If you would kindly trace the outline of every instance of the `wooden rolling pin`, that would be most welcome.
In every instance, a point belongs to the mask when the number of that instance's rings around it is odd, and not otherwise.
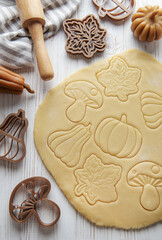
[[[29,30],[31,36],[34,44],[37,61],[38,67],[40,74],[41,78],[44,80],[49,80],[53,78],[54,74],[51,62],[46,49],[43,36],[43,32],[42,28],[45,24],[45,20],[41,2],[40,0],[16,0],[16,2],[18,9],[21,21],[24,28]]]

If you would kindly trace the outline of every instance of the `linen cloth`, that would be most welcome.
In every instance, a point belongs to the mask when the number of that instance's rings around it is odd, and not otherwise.
[[[29,67],[33,66],[32,41],[29,35],[28,30],[24,30],[21,25],[21,23],[15,1],[13,0],[0,0],[0,65],[2,65],[9,68],[14,69],[25,67]],[[44,11],[46,23],[43,29],[44,33],[44,39],[48,38],[55,34],[59,29],[65,19],[70,17],[76,10],[81,0],[41,0]]]

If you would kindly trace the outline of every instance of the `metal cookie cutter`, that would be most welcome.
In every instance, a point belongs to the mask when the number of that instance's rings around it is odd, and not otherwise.
[[[22,223],[28,220],[32,214],[34,214],[39,224],[46,227],[52,226],[56,224],[60,217],[60,209],[58,205],[54,202],[46,198],[51,189],[51,185],[49,181],[45,178],[41,177],[33,177],[25,180],[21,182],[16,186],[12,192],[9,203],[9,213],[13,220],[19,223]],[[39,213],[41,208],[45,213],[46,207],[44,210],[43,208],[43,204],[53,209],[52,221],[45,223],[40,217],[41,214]],[[47,214],[43,214],[43,218],[47,215],[49,216],[49,213]]]

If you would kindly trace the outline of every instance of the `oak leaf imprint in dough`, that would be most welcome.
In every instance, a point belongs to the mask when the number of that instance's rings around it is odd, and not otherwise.
[[[152,211],[156,210],[159,207],[160,203],[160,198],[158,190],[158,187],[162,187],[162,167],[154,162],[150,162],[146,161],[147,162],[143,162],[136,164],[133,168],[132,167],[128,173],[127,180],[129,185],[135,187],[142,187],[142,192],[140,200],[139,200],[141,205],[145,210]]]
[[[102,151],[111,155],[115,156],[119,158],[130,158],[135,156],[139,151],[141,147],[142,143],[142,138],[141,134],[138,129],[133,126],[129,125],[127,122],[127,116],[123,114],[121,117],[121,121],[115,118],[107,118],[102,121],[101,121],[96,130],[95,135],[95,140],[96,144],[100,147]]]
[[[138,229],[162,220],[162,187],[143,184],[142,186],[131,186],[128,180],[128,174],[129,170],[141,162],[149,161],[154,162],[152,170],[155,173],[159,171],[158,164],[162,167],[160,161],[162,154],[161,140],[162,138],[162,125],[158,128],[154,130],[147,127],[143,119],[141,103],[141,95],[147,91],[158,93],[162,98],[162,64],[148,54],[134,49],[119,54],[112,57],[112,62],[114,58],[126,60],[127,64],[131,67],[136,67],[141,70],[142,75],[140,81],[137,85],[139,91],[133,95],[128,95],[128,101],[125,102],[119,101],[117,97],[106,97],[104,93],[104,88],[97,80],[97,72],[110,68],[110,58],[104,59],[75,73],[67,78],[61,83],[49,92],[47,96],[38,109],[35,120],[34,135],[35,143],[42,160],[64,194],[75,209],[90,221],[100,226],[104,226],[128,229]],[[97,109],[87,106],[83,120],[76,123],[67,118],[66,111],[77,100],[65,94],[66,87],[71,83],[80,81],[84,83],[91,83],[100,91],[103,103],[101,107]],[[73,150],[73,145],[77,144],[83,129],[91,122],[90,136],[83,145],[82,150],[77,147]],[[59,137],[54,141],[56,148],[53,152],[47,145],[47,138],[52,133],[56,133],[52,136]],[[155,183],[155,178],[144,176],[144,169],[148,167],[148,163],[146,166],[139,165],[143,172],[138,171],[143,183],[146,178],[148,183],[153,181]],[[116,179],[120,180],[111,185],[107,181],[107,177],[115,172]],[[68,167],[68,161],[77,160],[78,164],[74,162],[75,167]],[[90,164],[88,160],[92,154],[96,156],[93,164]],[[124,146],[122,155],[119,153]],[[73,137],[69,137],[70,130]],[[78,150],[80,157],[76,156]],[[71,158],[67,157],[69,151]],[[121,170],[121,175],[116,173]],[[96,144],[98,139],[100,145]],[[97,129],[99,134],[96,137]],[[91,92],[95,95],[95,90]],[[104,127],[104,119],[106,126]],[[78,133],[74,127],[78,129]],[[149,205],[149,197],[151,201]],[[63,162],[62,159],[67,161]]]
[[[141,101],[142,111],[145,122],[145,123],[149,128],[154,129],[158,128],[162,123],[162,97],[156,93],[152,92],[145,92],[141,97]]]
[[[108,69],[104,70],[101,71],[97,73],[97,79],[100,84],[105,88],[105,94],[107,97],[112,96],[117,97],[121,101],[127,101],[128,99],[128,95],[137,93],[138,89],[137,85],[140,80],[141,76],[141,71],[139,68],[133,67],[129,67],[126,61],[119,57],[115,57],[111,60],[110,61],[110,65]]]
[[[93,205],[98,201],[102,202],[109,203],[113,202],[117,200],[118,196],[116,189],[116,184],[117,184],[121,177],[121,167],[117,165],[112,164],[106,165],[108,164],[103,164],[99,158],[94,155],[91,155],[86,161],[83,168],[75,170],[75,174],[77,182],[78,183],[75,188],[75,193],[78,197],[82,195],[83,195],[89,204]]]
[[[82,81],[75,81],[68,84],[65,88],[65,94],[69,97],[75,100],[74,101],[71,106],[70,105],[66,111],[66,115],[69,120],[75,122],[77,122],[82,121],[85,116],[86,112],[86,108],[89,107],[96,109],[100,108],[101,107],[103,102],[101,93],[95,85],[87,81]]]
[[[90,129],[91,125],[85,126],[81,124],[78,125],[69,130],[59,131],[57,131],[53,133],[48,137],[47,142],[48,146],[55,155],[58,158],[69,167],[73,167],[77,165],[80,159],[81,152],[84,145],[87,142],[91,135]]]

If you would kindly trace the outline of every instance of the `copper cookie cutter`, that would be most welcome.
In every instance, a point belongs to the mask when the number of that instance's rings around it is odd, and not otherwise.
[[[17,113],[12,113],[8,115],[0,126],[0,159],[1,159],[12,162],[18,162],[22,160],[25,157],[26,153],[26,149],[24,141],[24,135],[27,129],[28,125],[28,121],[25,117],[25,111],[21,109],[19,109]]]
[[[33,177],[24,180],[17,185],[12,192],[9,202],[9,211],[11,218],[15,221],[19,223],[23,223],[25,222],[34,214],[38,222],[41,226],[48,227],[52,226],[56,224],[60,217],[60,209],[58,205],[54,202],[46,198],[51,189],[51,185],[49,181],[45,178],[41,177]],[[45,203],[49,206],[53,208],[54,212],[56,215],[56,217],[52,215],[52,218],[54,218],[54,220],[48,223],[43,222],[40,217],[39,211],[38,211],[41,206],[42,201],[43,202]],[[18,199],[18,196],[22,198],[23,200],[22,202],[19,198],[19,200]],[[18,200],[19,201],[20,203],[21,204],[17,205]],[[37,187],[38,191],[35,191]],[[15,199],[16,197],[17,195],[17,199]]]
[[[100,18],[105,18],[103,17],[108,16],[110,19],[118,21],[122,20],[126,18],[132,13],[134,9],[136,4],[136,0],[129,0],[129,4],[124,0],[92,0],[94,4],[95,4],[98,9],[98,14]]]

